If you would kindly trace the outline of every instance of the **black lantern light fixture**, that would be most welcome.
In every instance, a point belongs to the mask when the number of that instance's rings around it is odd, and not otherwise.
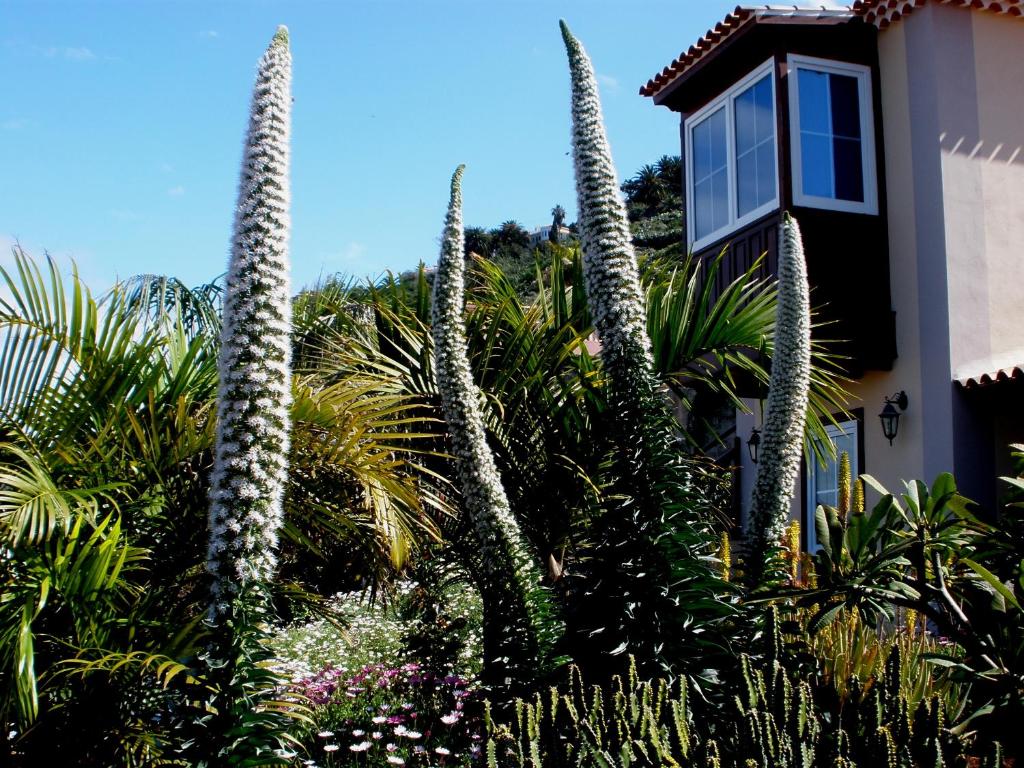
[[[908,405],[908,398],[905,391],[901,391],[890,398],[886,396],[883,411],[878,415],[881,421],[883,433],[891,445],[898,432],[899,422],[901,411],[905,411]]]
[[[761,439],[760,434],[760,430],[755,427],[752,430],[750,437],[747,442],[747,446],[752,463],[757,464],[758,462],[758,452]]]

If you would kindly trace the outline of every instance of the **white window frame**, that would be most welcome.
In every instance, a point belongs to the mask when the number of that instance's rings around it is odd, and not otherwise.
[[[780,183],[778,153],[779,148],[777,79],[775,74],[774,59],[769,59],[724,91],[712,101],[685,119],[683,128],[685,155],[686,181],[686,229],[689,248],[696,251],[720,239],[779,207],[780,203],[779,187]],[[771,79],[775,150],[773,157],[775,180],[774,198],[742,216],[737,215],[738,205],[736,189],[735,106],[735,97],[767,73]],[[724,106],[726,110],[727,178],[729,220],[727,224],[697,240],[694,239],[695,230],[692,147],[692,128],[704,118]]]
[[[807,551],[813,554],[818,548],[815,520],[817,501],[815,490],[815,473],[821,470],[816,457],[812,454],[806,465],[803,525],[807,532]],[[861,426],[862,422],[858,418],[837,423],[824,425],[825,431],[833,445],[836,437],[853,435],[856,450],[849,455],[851,467],[851,480],[855,481],[864,470],[860,466]],[[834,462],[838,468],[840,458],[838,450]]]
[[[789,102],[793,197],[794,205],[854,213],[877,215],[878,205],[874,123],[870,68],[862,65],[789,53],[787,60],[787,77]],[[861,149],[864,201],[860,202],[803,194],[800,117],[797,69],[852,76],[857,79],[860,110]]]

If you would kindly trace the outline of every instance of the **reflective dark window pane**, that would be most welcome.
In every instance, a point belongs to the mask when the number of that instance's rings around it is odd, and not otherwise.
[[[797,72],[803,193],[812,196],[863,203],[865,199],[861,135],[861,111],[859,78],[849,75],[798,68]]]
[[[858,139],[848,139],[837,136],[833,140],[835,195],[837,199],[860,202],[864,201],[861,143]]]
[[[708,178],[702,182],[697,183],[694,188],[694,200],[693,204],[694,214],[694,230],[695,238],[699,239],[714,231],[713,223],[711,179]]]
[[[827,134],[831,131],[828,101],[829,99],[828,76],[824,73],[801,68],[797,70],[798,79],[799,115],[801,132],[811,132],[823,134]]]
[[[737,215],[741,217],[775,198],[776,185],[774,157],[775,124],[771,75],[766,75],[737,95],[734,101],[736,168],[736,193]]]
[[[759,183],[757,160],[757,150],[753,150],[737,157],[737,208],[740,216],[758,207],[758,191]]]
[[[712,178],[713,186],[713,195],[712,199],[713,211],[713,222],[714,230],[717,230],[729,224],[728,179],[727,170],[724,166],[723,168],[714,174]]]
[[[757,206],[763,205],[775,198],[777,185],[775,171],[775,142],[773,138],[760,144],[756,151],[758,173],[757,180]]]
[[[759,143],[775,136],[775,122],[772,80],[770,75],[767,75],[755,85],[756,129],[756,136]]]
[[[724,226],[728,221],[727,158],[726,109],[720,109],[691,128],[691,154],[693,165],[693,185],[694,235],[698,239],[712,233],[720,226]]]
[[[735,112],[735,125],[736,149],[738,156],[753,148],[757,141],[757,120],[756,116],[757,108],[755,100],[755,90],[753,86],[736,97],[734,104]]]
[[[802,131],[800,139],[801,147],[802,179],[802,190],[805,195],[825,197],[833,197],[831,140],[829,136],[806,132]]]
[[[727,162],[726,110],[722,108],[707,119],[711,137],[711,158],[712,170],[716,171],[726,166]]]
[[[829,77],[830,81],[831,113],[832,131],[833,135],[849,138],[860,138],[860,122],[858,81],[856,77],[832,73]]]

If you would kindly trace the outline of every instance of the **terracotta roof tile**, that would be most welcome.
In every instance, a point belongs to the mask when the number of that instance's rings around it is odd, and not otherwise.
[[[1024,0],[856,0],[853,5],[853,10],[867,21],[882,29],[902,19],[927,2],[936,2],[949,5],[986,10],[1020,17],[1024,14]]]
[[[858,16],[882,29],[900,20],[927,2],[936,2],[956,6],[981,9],[1020,17],[1024,16],[1024,0],[854,0],[851,5],[824,0],[786,4],[739,5],[712,29],[710,29],[685,51],[638,90],[641,96],[652,97],[740,28],[764,18],[785,22],[802,23],[819,19],[841,20]]]
[[[853,17],[851,6],[826,0],[783,4],[739,5],[721,21],[703,35],[692,45],[640,88],[640,95],[651,97],[738,30],[752,21],[768,17],[774,20],[791,20],[796,23],[828,17]]]
[[[988,386],[995,383],[1024,379],[1024,363],[1018,364],[955,379],[958,385],[966,389]]]

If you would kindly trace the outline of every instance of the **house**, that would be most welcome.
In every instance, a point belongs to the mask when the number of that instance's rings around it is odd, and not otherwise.
[[[553,225],[546,225],[534,229],[530,234],[530,246],[537,247],[543,242],[550,240]],[[572,232],[567,226],[559,226],[558,232],[560,241],[564,241],[571,236]]]
[[[722,281],[731,280],[765,254],[761,270],[774,273],[781,212],[790,210],[802,226],[811,290],[828,338],[844,339],[854,418],[830,430],[833,443],[849,453],[855,471],[870,473],[892,490],[902,490],[901,479],[933,479],[941,471],[953,471],[962,492],[990,510],[998,503],[998,475],[1008,473],[1008,443],[1024,441],[1024,21],[1022,0],[859,0],[848,5],[829,3],[739,6],[641,88],[641,95],[680,114],[688,245],[702,258],[713,258],[727,245]],[[836,502],[836,466],[805,465],[793,515],[809,523],[816,504]],[[743,445],[762,418],[757,398],[749,399],[753,415],[736,412],[733,456],[740,461],[740,499],[749,500],[755,468]],[[878,417],[899,414],[897,434],[889,441]],[[803,525],[806,546],[815,547],[813,525]]]

